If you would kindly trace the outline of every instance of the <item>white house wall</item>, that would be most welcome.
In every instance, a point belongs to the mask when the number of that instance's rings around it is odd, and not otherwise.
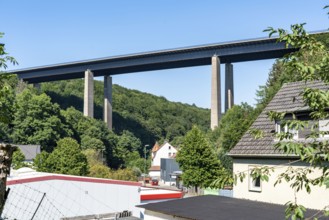
[[[294,191],[290,187],[290,183],[286,183],[284,180],[281,184],[277,184],[274,188],[274,184],[278,176],[286,170],[288,166],[284,166],[279,168],[275,168],[274,174],[273,172],[270,177],[269,182],[261,181],[261,192],[249,191],[249,187],[248,174],[242,183],[238,180],[236,185],[234,185],[233,190],[233,197],[238,198],[260,201],[279,204],[284,204],[290,201],[294,201],[295,197]],[[328,205],[329,205],[329,190],[324,187],[311,187],[311,194],[308,194],[305,189],[304,189],[296,194],[298,204],[303,205],[307,208],[316,209],[321,209]],[[233,167],[234,173],[243,172],[247,171],[250,166],[260,166],[258,165],[273,166],[283,164],[288,162],[288,160],[262,159],[234,159]],[[298,163],[293,165],[294,168],[302,168],[307,166],[302,163]],[[321,175],[320,171],[316,171],[312,176],[317,176]]]
[[[150,177],[155,177],[160,178],[160,171],[150,171],[149,174]]]
[[[152,162],[152,166],[160,166],[161,164],[161,158],[170,158],[169,153],[170,153],[171,157],[174,153],[177,154],[177,150],[172,146],[168,143],[165,143],[156,153],[154,158]],[[170,150],[169,148],[170,146]]]

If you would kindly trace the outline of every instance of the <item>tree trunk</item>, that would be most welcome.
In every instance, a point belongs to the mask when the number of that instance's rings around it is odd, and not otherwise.
[[[2,213],[5,203],[7,197],[6,186],[7,175],[11,174],[10,173],[10,170],[12,159],[13,152],[18,148],[8,144],[1,144],[0,142],[0,215],[1,217]]]

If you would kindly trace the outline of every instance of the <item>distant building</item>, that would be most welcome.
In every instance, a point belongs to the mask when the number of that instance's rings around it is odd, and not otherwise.
[[[177,149],[170,144],[171,143],[165,142],[163,145],[159,146],[160,145],[156,142],[152,149],[152,161],[150,170],[149,174],[151,177],[155,177],[160,178],[161,174],[160,172],[161,170],[161,159],[164,158],[175,158],[177,153]]]
[[[178,178],[182,172],[180,169],[178,164],[174,158],[161,158],[160,174],[160,178],[163,183],[167,185],[174,185],[178,187],[180,184],[179,185],[179,180]]]
[[[41,153],[41,150],[40,145],[14,145],[17,146],[19,148],[24,155],[25,157],[25,161],[23,162],[33,162],[33,160],[37,155]]]

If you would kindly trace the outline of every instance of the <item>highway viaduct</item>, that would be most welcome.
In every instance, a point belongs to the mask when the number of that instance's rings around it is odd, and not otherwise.
[[[232,63],[257,60],[278,58],[282,57],[286,54],[296,50],[292,48],[287,48],[284,42],[277,42],[277,38],[263,38],[259,39],[255,39],[204,45],[148,52],[81,61],[51,65],[11,71],[16,74],[22,80],[29,83],[37,84],[43,82],[81,78],[85,78],[84,97],[84,116],[93,117],[94,95],[94,88],[93,77],[104,76],[104,120],[108,127],[112,130],[112,80],[111,76],[121,74],[177,68],[207,65],[212,65],[211,78],[211,130],[220,124],[219,123],[221,116],[221,84],[220,63],[225,64],[225,111],[233,106],[234,102],[233,67]]]

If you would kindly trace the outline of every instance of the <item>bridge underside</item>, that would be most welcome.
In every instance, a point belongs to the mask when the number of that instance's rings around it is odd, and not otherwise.
[[[112,128],[112,81],[110,76],[129,73],[160,70],[207,65],[212,65],[211,114],[211,128],[213,129],[218,126],[221,115],[220,72],[220,64],[226,64],[225,71],[226,80],[225,85],[225,111],[234,105],[233,70],[232,63],[268,59],[279,58],[290,52],[296,51],[296,49],[286,48],[285,43],[278,43],[276,39],[263,38],[263,39],[233,42],[207,45],[193,47],[136,54],[83,61],[40,67],[11,71],[17,74],[19,78],[29,83],[38,84],[36,83],[45,82],[81,78],[85,78],[85,95],[84,114],[93,118],[93,77],[104,76],[104,86],[105,90],[104,95],[104,119],[110,129]]]

